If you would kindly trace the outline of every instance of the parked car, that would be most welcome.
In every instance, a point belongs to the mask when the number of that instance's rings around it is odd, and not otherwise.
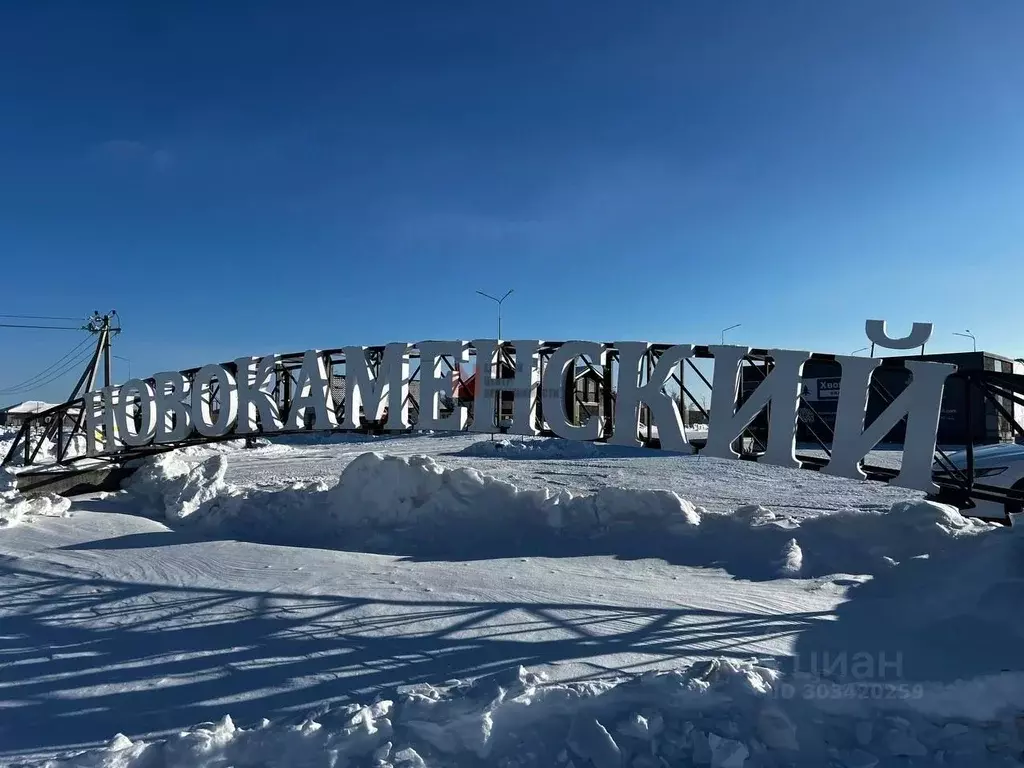
[[[1013,443],[992,444],[974,448],[974,477],[976,482],[1012,489],[1024,489],[1024,445]],[[1000,519],[1009,514],[1018,514],[1023,511],[1021,503],[977,501],[977,506],[968,512],[973,516]],[[958,451],[948,455],[951,462],[957,469],[967,469],[967,451]],[[935,476],[949,476],[950,472],[936,461],[935,468]]]

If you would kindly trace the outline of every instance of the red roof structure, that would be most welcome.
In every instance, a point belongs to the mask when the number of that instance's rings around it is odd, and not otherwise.
[[[477,377],[475,372],[465,379],[462,378],[462,374],[460,369],[455,369],[452,374],[453,378],[453,399],[458,400],[472,400],[475,398]]]

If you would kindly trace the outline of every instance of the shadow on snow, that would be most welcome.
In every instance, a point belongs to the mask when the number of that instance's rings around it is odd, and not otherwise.
[[[162,585],[32,571],[15,560],[0,563],[5,604],[0,637],[0,684],[7,705],[0,723],[0,748],[7,754],[70,749],[108,740],[119,731],[133,738],[167,733],[229,713],[241,725],[263,717],[301,717],[351,700],[365,702],[400,685],[492,674],[511,668],[634,652],[670,661],[704,653],[709,641],[741,645],[746,640],[800,632],[826,616],[812,612],[772,616],[736,610],[657,609],[601,604],[392,600]],[[547,630],[558,637],[528,639],[522,635]],[[147,546],[140,535],[120,544]],[[329,725],[331,715],[317,718]]]

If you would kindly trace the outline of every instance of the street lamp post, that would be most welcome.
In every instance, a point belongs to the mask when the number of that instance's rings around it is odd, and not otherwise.
[[[498,361],[498,374],[500,377],[502,354],[500,344],[502,338],[501,333],[501,310],[503,302],[513,293],[513,289],[509,289],[500,299],[477,289],[476,293],[495,302],[497,306],[497,337],[499,344]],[[500,423],[502,414],[501,407],[502,398],[499,392],[495,397],[494,409],[496,421]],[[491,433],[491,440],[493,441],[494,435],[493,430]],[[480,380],[478,377],[478,385]]]
[[[493,301],[497,304],[497,324],[498,340],[501,341],[501,308],[504,301],[506,299],[513,293],[513,289],[509,289],[500,299],[484,292],[478,290],[475,292]]]
[[[953,335],[969,338],[972,340],[973,351],[977,351],[976,343],[976,339],[969,329],[965,329],[965,332],[962,333],[958,332],[954,332]]]
[[[726,328],[722,329],[721,334],[721,341],[724,346],[725,340],[725,332],[732,330],[741,326],[741,322],[733,325]]]

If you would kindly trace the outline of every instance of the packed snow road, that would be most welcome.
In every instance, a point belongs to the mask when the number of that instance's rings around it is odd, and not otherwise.
[[[1015,531],[965,521],[951,509],[916,501],[907,491],[751,464],[548,441],[508,444],[471,436],[295,441],[243,451],[233,444],[182,451],[150,462],[121,494],[60,502],[3,501],[0,537],[0,764],[26,764],[90,748],[62,765],[318,765],[717,765],[905,765],[907,758],[966,765],[1005,764],[1016,756],[1015,716],[1024,699],[1014,642],[1024,631],[1013,605],[1021,584]],[[629,676],[652,669],[665,674],[628,683]],[[821,681],[841,670],[848,679]]]

